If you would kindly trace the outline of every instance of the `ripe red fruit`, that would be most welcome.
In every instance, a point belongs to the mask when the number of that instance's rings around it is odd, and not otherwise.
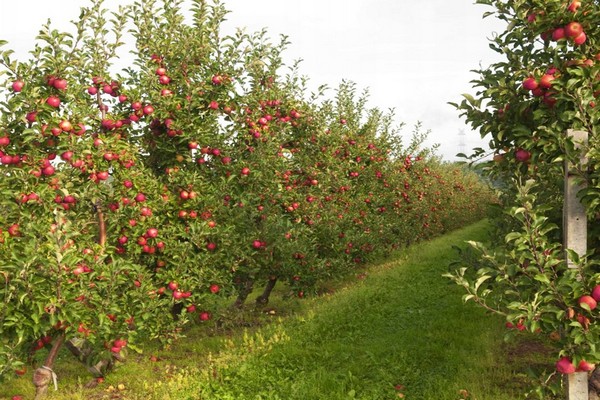
[[[591,296],[587,295],[584,295],[580,297],[578,301],[579,305],[583,307],[583,304],[587,304],[590,310],[592,310],[596,308],[597,307],[597,303],[595,299]]]
[[[595,364],[590,363],[584,360],[581,360],[578,364],[576,371],[577,372],[586,372],[593,371],[595,368]]]
[[[15,370],[15,374],[19,376],[21,376],[25,374],[27,370],[24,366],[23,368]]]
[[[200,320],[202,321],[206,321],[210,319],[211,318],[211,314],[208,312],[201,312],[199,315]]]
[[[46,176],[50,176],[54,174],[55,172],[55,168],[52,166],[51,165],[44,167],[42,170],[42,174]]]
[[[153,113],[154,111],[154,107],[151,105],[147,105],[143,107],[143,112],[145,115],[149,115]]]
[[[47,98],[46,103],[52,107],[57,108],[60,106],[61,102],[59,98],[55,96],[51,96]]]
[[[62,120],[59,124],[59,128],[64,132],[70,132],[72,129],[73,128],[71,123],[70,122],[66,120]]]
[[[66,89],[67,85],[67,81],[64,79],[54,79],[52,86],[59,90],[63,90]]]
[[[165,85],[170,83],[171,79],[166,75],[161,75],[159,78],[159,83]]]
[[[251,170],[247,167],[244,167],[243,169],[242,167],[241,174],[246,176],[249,175],[250,171]]]
[[[262,246],[262,242],[259,240],[254,240],[252,246],[256,249],[260,249]]]
[[[123,339],[116,339],[113,343],[114,346],[121,347],[126,347],[127,345],[127,340]]]
[[[4,147],[9,145],[10,143],[10,138],[9,140],[8,136],[2,136],[4,137],[0,137],[0,147]]]
[[[219,103],[216,101],[211,101],[209,104],[209,108],[215,110],[219,108]]]
[[[100,180],[107,180],[109,176],[109,173],[105,171],[101,171],[96,174],[97,179]]]
[[[546,89],[550,88],[552,85],[552,81],[556,78],[552,75],[548,74],[544,74],[540,79],[539,86]]]
[[[581,5],[581,1],[579,0],[575,0],[571,2],[567,8],[569,12],[576,13],[578,9]]]
[[[173,298],[177,300],[181,299],[183,296],[183,292],[182,292],[178,290],[174,290],[172,294]]]
[[[564,29],[567,36],[571,38],[575,38],[581,34],[582,32],[583,34],[583,28],[581,24],[577,22],[570,22],[570,23],[566,25]]]
[[[520,162],[528,162],[531,157],[531,153],[528,151],[520,148],[516,150],[515,155],[516,160]]]
[[[191,313],[196,311],[196,306],[194,305],[188,305],[190,306],[186,307],[187,312]]]
[[[593,289],[591,295],[597,302],[600,301],[600,285],[596,285]]]
[[[138,202],[144,202],[146,200],[146,196],[142,193],[138,193],[135,197],[135,201]]]
[[[175,282],[169,282],[168,287],[170,290],[174,291],[178,288],[178,284]]]
[[[575,372],[575,367],[571,361],[568,357],[562,357],[556,364],[556,371],[562,374],[570,374]]]
[[[33,111],[35,112],[30,112],[26,114],[26,120],[31,123],[35,122],[37,118],[37,112]]]
[[[157,68],[155,72],[157,76],[162,76],[166,74],[166,69],[164,67],[161,67]]]
[[[65,151],[59,156],[65,161],[70,161],[72,158],[74,154],[72,151]]]
[[[214,284],[212,284],[209,289],[210,289],[211,293],[215,294],[219,292],[220,291],[220,287],[218,285]]]
[[[216,248],[216,243],[212,242],[208,242],[206,246],[207,250],[212,251],[214,251]]]
[[[582,32],[574,38],[574,44],[577,45],[581,45],[585,43],[587,38],[585,32]]]
[[[538,83],[535,78],[531,77],[527,77],[529,78],[524,79],[523,83],[523,87],[528,90],[534,90],[538,87]]]
[[[19,228],[20,228],[18,224],[14,224],[8,227],[7,231],[9,234],[9,235],[13,237],[20,236],[20,232]]]
[[[148,237],[152,238],[156,238],[158,235],[158,230],[155,228],[149,228],[146,233]]]
[[[24,86],[24,82],[20,80],[17,80],[12,83],[12,90],[15,92],[21,92]]]

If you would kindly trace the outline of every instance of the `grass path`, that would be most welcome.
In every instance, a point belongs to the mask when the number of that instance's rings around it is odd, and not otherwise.
[[[251,333],[239,334],[232,339],[213,338],[209,341],[186,339],[171,350],[159,352],[162,364],[147,362],[147,357],[128,363],[107,378],[107,383],[92,393],[80,389],[69,391],[68,397],[50,396],[57,399],[119,398],[128,399],[219,399],[314,400],[357,399],[380,400],[390,399],[439,400],[477,399],[484,400],[516,399],[523,393],[509,385],[516,375],[503,351],[503,321],[461,301],[462,290],[441,276],[456,253],[451,247],[472,239],[483,239],[487,234],[488,224],[481,222],[431,241],[413,246],[394,260],[371,268],[366,278],[322,298],[305,301],[297,316],[280,320]],[[105,385],[121,383],[127,388],[123,392],[107,390]]]
[[[194,383],[179,392],[184,399],[202,392],[205,399],[374,399],[391,399],[403,396],[408,399],[461,399],[469,393],[469,399],[516,399],[519,393],[511,393],[510,383],[513,374],[501,350],[504,332],[503,321],[488,315],[471,304],[464,305],[461,300],[462,291],[442,277],[450,260],[457,256],[450,247],[470,239],[483,239],[487,233],[487,225],[483,222],[409,249],[400,259],[373,268],[363,282],[349,287],[325,299],[316,300],[305,317],[285,322],[278,328],[271,327],[271,335],[285,338],[264,346],[269,351],[258,349],[249,357],[219,369],[217,384]],[[238,350],[243,357],[244,346],[252,347],[252,343],[242,344]]]

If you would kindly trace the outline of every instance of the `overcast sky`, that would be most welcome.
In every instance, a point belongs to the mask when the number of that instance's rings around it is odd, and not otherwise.
[[[458,113],[447,102],[459,102],[461,93],[474,92],[469,81],[477,76],[469,70],[487,66],[498,58],[488,46],[488,38],[503,28],[501,23],[490,18],[482,19],[482,13],[491,10],[487,6],[474,5],[472,0],[309,0],[291,2],[279,0],[222,0],[231,12],[223,29],[230,33],[239,27],[251,32],[266,28],[273,39],[277,40],[280,34],[286,34],[291,42],[287,53],[287,63],[302,58],[300,72],[309,77],[313,87],[324,84],[334,88],[344,79],[354,81],[360,90],[368,88],[371,95],[369,105],[383,109],[395,108],[398,123],[403,122],[408,125],[403,131],[408,137],[412,126],[419,120],[431,133],[429,143],[440,143],[440,154],[447,160],[454,160],[455,154],[461,151],[461,140],[466,151],[478,146],[487,147],[487,141],[483,141],[458,118]],[[57,29],[73,31],[68,22],[78,17],[80,7],[89,5],[88,0],[20,0],[16,1],[0,0],[0,39],[9,41],[8,47],[16,51],[16,56],[24,58],[33,47],[34,38],[42,24],[49,18]],[[130,0],[105,0],[105,6],[112,9]],[[462,129],[466,135],[458,135]]]

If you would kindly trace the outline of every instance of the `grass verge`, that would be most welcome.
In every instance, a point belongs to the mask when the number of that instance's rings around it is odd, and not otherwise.
[[[229,330],[193,326],[186,338],[165,349],[149,344],[142,354],[135,354],[94,390],[83,389],[84,380],[89,379],[82,368],[60,362],[61,387],[59,392],[50,394],[49,399],[267,399],[271,400],[284,399],[416,399],[455,400],[460,399],[503,400],[522,398],[527,379],[525,372],[531,362],[543,367],[550,361],[542,345],[532,345],[537,341],[524,336],[517,345],[508,346],[503,343],[504,321],[470,304],[461,303],[462,290],[441,276],[456,254],[451,247],[467,240],[482,240],[488,233],[488,223],[481,222],[437,239],[416,245],[399,254],[394,260],[371,267],[357,282],[340,287],[335,293],[308,300],[301,300],[279,296],[267,311],[237,318],[249,328]],[[32,394],[31,384],[21,379],[9,383],[17,385],[5,394]],[[278,311],[294,309],[295,316],[278,318]]]

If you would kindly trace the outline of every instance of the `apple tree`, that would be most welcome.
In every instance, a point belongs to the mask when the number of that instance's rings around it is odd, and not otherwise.
[[[477,72],[480,76],[473,81],[477,92],[475,96],[467,95],[457,107],[470,125],[486,137],[495,153],[493,161],[481,164],[499,191],[503,213],[496,219],[497,239],[489,246],[472,243],[481,260],[475,265],[464,265],[450,277],[467,290],[466,299],[475,301],[488,309],[506,316],[508,326],[549,335],[556,345],[558,372],[588,371],[599,361],[597,316],[593,310],[599,297],[594,289],[600,281],[597,268],[598,228],[598,172],[597,125],[599,113],[595,100],[599,93],[599,24],[600,6],[597,1],[569,0],[504,2],[491,0],[477,1],[493,8],[488,14],[507,22],[506,30],[491,40],[490,46],[503,60]],[[564,201],[563,186],[565,160],[578,167],[573,173],[586,187],[578,195],[586,209],[588,221],[588,252],[583,258],[563,246],[562,210]],[[567,132],[571,129],[589,132],[589,143],[577,151]],[[578,160],[583,154],[588,158],[587,165],[582,166]],[[538,387],[539,396],[551,395]],[[567,259],[572,261],[574,268],[568,268]],[[558,383],[547,390],[556,392]]]

